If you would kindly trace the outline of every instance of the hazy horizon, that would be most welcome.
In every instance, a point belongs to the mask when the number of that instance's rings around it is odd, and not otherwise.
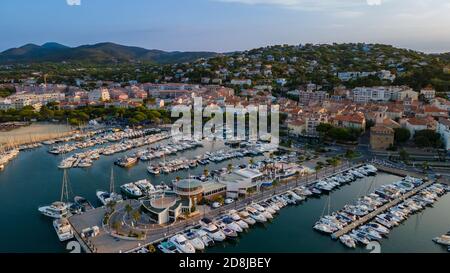
[[[102,42],[112,42],[118,44],[170,51],[202,51],[225,52],[239,51],[271,45],[282,44],[292,45],[310,43],[316,44],[333,43],[378,43],[430,53],[450,52],[450,2],[446,0],[253,0],[154,0],[150,1],[142,0],[125,1],[115,0],[49,0],[45,1],[3,0],[0,4],[0,26],[3,30],[0,46],[1,51],[31,43],[38,44],[49,42],[57,42],[71,47]]]
[[[0,53],[15,48],[20,48],[20,47],[32,44],[39,46],[42,46],[47,43],[55,43],[72,48],[75,48],[80,46],[100,44],[103,43],[111,43],[129,47],[138,47],[143,48],[149,50],[160,50],[170,52],[184,52],[184,50],[166,50],[158,48],[150,48],[143,46],[136,45],[130,44],[125,44],[112,41],[101,41],[93,43],[80,44],[74,45],[70,45],[55,41],[50,41],[42,43],[37,43],[31,42],[5,49],[1,49]],[[224,51],[197,50],[190,52],[211,52],[215,53],[224,54],[235,52],[241,52],[258,48],[265,47],[284,45],[292,46],[310,44],[318,45],[321,44],[326,44],[331,45],[337,42],[323,43],[317,43],[301,42],[303,43],[293,44],[282,43],[278,44],[270,44],[252,47],[253,48],[248,48],[236,50]],[[446,51],[436,52],[428,52],[415,49],[411,48],[404,47],[391,44],[377,43],[369,43],[361,41],[359,42],[341,42],[336,44],[364,43],[369,44],[379,44],[390,45],[401,49],[412,50],[423,53],[428,54],[433,54],[450,53],[450,50]]]

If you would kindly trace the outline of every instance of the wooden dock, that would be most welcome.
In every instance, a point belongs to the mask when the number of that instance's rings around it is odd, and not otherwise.
[[[354,229],[366,223],[374,218],[378,215],[384,212],[416,194],[420,191],[435,183],[435,181],[426,182],[420,186],[411,191],[392,201],[384,205],[376,210],[361,218],[349,225],[331,235],[332,239],[338,239],[342,236],[348,233]]]

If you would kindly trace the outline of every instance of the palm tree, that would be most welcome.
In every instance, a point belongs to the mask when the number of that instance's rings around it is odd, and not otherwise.
[[[125,207],[125,210],[128,217],[130,217],[130,215],[133,210],[132,206],[129,204],[128,203]]]
[[[422,168],[424,172],[425,172],[430,169],[429,163],[426,161],[422,163]]]
[[[252,157],[249,161],[249,165],[253,165],[254,164],[254,160]]]
[[[176,180],[178,183],[181,179],[181,177],[179,176],[178,177],[177,175]]]
[[[340,164],[340,160],[337,158],[333,158],[330,163],[333,167],[333,171],[335,172],[336,171],[336,167]]]
[[[231,172],[233,170],[233,166],[230,162],[230,164],[228,164],[227,168],[228,172]]]
[[[121,224],[119,221],[115,221],[112,226],[114,230],[116,230],[118,232],[120,228]]]
[[[114,211],[117,204],[115,201],[110,201],[106,206],[110,212],[113,212]]]
[[[315,167],[316,175],[316,180],[318,178],[318,174],[320,171],[321,169],[322,171],[323,167],[321,164],[317,164]]]
[[[204,169],[203,174],[205,177],[209,176],[209,172],[208,169]]]
[[[132,215],[133,220],[136,224],[141,218],[141,214],[139,210],[137,210],[133,212]]]

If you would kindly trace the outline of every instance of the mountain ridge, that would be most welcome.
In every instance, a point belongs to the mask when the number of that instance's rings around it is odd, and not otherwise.
[[[193,61],[199,58],[208,58],[218,55],[218,53],[205,51],[197,52],[190,52],[174,51],[170,52],[156,49],[147,49],[140,47],[122,45],[110,42],[105,42],[89,45],[91,44],[74,47],[70,47],[54,42],[48,42],[42,45],[38,45],[30,43],[20,47],[8,49],[0,53],[0,64],[27,63],[62,62],[87,62],[104,63],[131,62],[154,62],[160,64],[168,64],[182,62],[188,62]]]

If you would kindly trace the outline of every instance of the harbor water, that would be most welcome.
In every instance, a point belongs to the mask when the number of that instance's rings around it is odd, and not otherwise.
[[[31,252],[67,252],[65,244],[59,242],[50,219],[39,214],[37,208],[60,199],[63,172],[56,167],[63,157],[47,154],[47,146],[32,151],[22,152],[0,174],[0,214],[2,218],[0,226],[0,253],[12,252],[16,253]],[[351,250],[346,248],[340,243],[313,230],[312,226],[324,213],[333,212],[354,201],[360,196],[371,192],[380,185],[397,181],[399,177],[381,173],[374,177],[369,177],[344,186],[328,195],[309,199],[301,205],[284,208],[271,223],[252,228],[246,234],[242,234],[236,242],[220,244],[208,250],[208,252],[225,252],[229,253],[250,252],[305,252],[324,253],[347,252],[370,252],[362,248]],[[448,212],[450,205],[450,195],[445,195],[434,206],[414,215],[398,227],[393,229],[388,238],[381,241],[381,251],[406,253],[419,252],[446,252],[445,248],[433,243],[431,239],[450,230],[450,218]],[[115,159],[127,153],[122,153],[111,156],[104,156],[88,169],[69,169],[70,187],[73,195],[85,196],[95,205],[100,205],[95,195],[96,190],[109,188],[110,170]],[[236,164],[247,164],[250,158],[242,158],[204,166],[189,171],[181,171],[167,175],[155,176],[148,174],[146,170],[147,164],[142,162],[130,169],[114,168],[116,186],[146,178],[157,184],[161,182],[169,183],[178,176],[201,175],[205,169],[212,170],[225,167],[230,163]],[[167,156],[166,160],[183,157],[192,158],[205,152],[224,148],[223,144],[213,143],[200,148],[179,153],[175,156]]]

